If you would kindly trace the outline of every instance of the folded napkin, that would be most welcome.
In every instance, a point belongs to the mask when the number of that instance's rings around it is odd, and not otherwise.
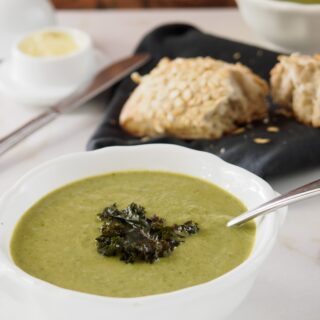
[[[136,85],[127,77],[113,91],[107,105],[102,122],[88,143],[87,149],[91,150],[114,145],[136,145],[148,143],[167,143],[176,144],[212,153],[231,163],[238,165],[262,177],[278,175],[313,166],[320,164],[320,130],[309,127],[299,123],[293,119],[285,117],[272,113],[270,123],[256,123],[241,133],[229,135],[217,140],[185,140],[169,137],[154,138],[147,141],[131,136],[122,130],[118,124],[119,115],[125,102]],[[135,52],[150,52],[153,58],[151,62],[138,71],[143,74],[151,70],[163,56],[172,58],[181,57],[212,56],[212,57],[230,62],[240,62],[246,65],[263,78],[268,80],[270,70],[277,61],[278,53],[237,42],[228,40],[204,33],[190,25],[178,24],[172,24],[159,27],[145,36]],[[266,138],[271,140],[266,144],[258,144],[254,142],[254,138]],[[280,132],[269,132],[265,129],[271,126],[279,126]],[[273,111],[274,106],[270,105]]]

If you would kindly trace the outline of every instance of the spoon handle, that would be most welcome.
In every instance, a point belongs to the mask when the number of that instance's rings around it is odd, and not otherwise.
[[[244,223],[257,217],[271,212],[276,211],[275,210],[296,202],[301,201],[310,197],[313,197],[320,194],[320,179],[317,180],[292,190],[285,194],[279,196],[267,202],[252,210],[250,210],[230,220],[227,224],[228,227],[230,227]]]

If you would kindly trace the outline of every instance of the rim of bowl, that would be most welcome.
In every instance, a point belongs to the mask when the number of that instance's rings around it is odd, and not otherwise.
[[[320,3],[310,4],[292,2],[289,0],[286,1],[284,0],[235,0],[238,2],[244,2],[249,1],[266,8],[272,8],[277,9],[281,11],[287,11],[287,10],[298,13],[305,13],[317,15],[320,11]]]
[[[12,49],[12,56],[16,56],[32,61],[36,61],[40,63],[43,62],[54,62],[58,61],[71,59],[76,56],[80,55],[87,50],[93,48],[93,45],[91,37],[88,33],[82,30],[76,28],[61,26],[48,26],[25,33],[21,35],[17,39],[14,43]],[[59,56],[39,57],[35,57],[25,53],[19,49],[19,45],[23,39],[35,33],[47,32],[45,31],[58,31],[67,33],[76,39],[82,37],[84,41],[83,40],[83,44],[73,51],[64,55]]]
[[[157,301],[179,296],[198,291],[199,292],[208,287],[214,286],[214,290],[219,290],[220,286],[228,287],[234,280],[236,282],[256,268],[256,264],[260,264],[264,257],[268,255],[274,244],[278,231],[280,215],[279,214],[279,209],[276,214],[272,214],[261,218],[259,225],[256,223],[257,228],[262,224],[266,224],[266,228],[271,230],[269,236],[265,235],[262,241],[263,245],[256,252],[252,251],[248,258],[239,265],[219,277],[197,285],[159,294],[136,297],[121,297],[103,296],[64,288],[40,279],[30,275],[16,265],[13,260],[10,253],[10,258],[9,260],[0,249],[0,257],[4,255],[4,270],[0,269],[0,273],[11,272],[10,276],[14,276],[13,282],[21,280],[24,285],[31,286],[30,290],[44,290],[51,294],[57,294],[78,299],[108,301],[114,303],[128,304],[146,301]],[[79,152],[61,156],[46,162],[32,169],[25,174],[10,188],[0,197],[0,207],[12,193],[28,179],[38,172],[54,164],[68,160],[76,159],[80,156],[93,157],[103,153],[113,152],[115,150],[127,150],[161,148],[171,149],[172,151],[179,150],[185,152],[200,154],[213,162],[219,163],[221,168],[226,168],[231,169],[258,182],[268,194],[272,197],[275,193],[271,186],[261,178],[245,169],[229,163],[214,155],[204,151],[196,150],[181,146],[168,144],[144,144],[146,145],[124,146],[116,146],[108,147],[88,152],[88,151]]]

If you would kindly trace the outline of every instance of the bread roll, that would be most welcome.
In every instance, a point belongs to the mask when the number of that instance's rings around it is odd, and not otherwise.
[[[234,130],[241,124],[245,124],[265,117],[267,113],[267,104],[265,98],[268,92],[268,86],[266,82],[255,74],[248,68],[240,64],[231,64],[208,57],[200,57],[196,58],[179,58],[172,60],[164,57],[149,74],[142,76],[133,73],[132,79],[139,84],[125,104],[120,116],[120,124],[124,130],[135,136],[144,137],[152,137],[166,135],[186,139],[215,139]]]
[[[271,71],[271,86],[272,96],[275,103],[291,110],[298,121],[314,127],[320,127],[320,55],[310,56],[297,54],[293,54],[289,56],[279,56],[279,62]]]

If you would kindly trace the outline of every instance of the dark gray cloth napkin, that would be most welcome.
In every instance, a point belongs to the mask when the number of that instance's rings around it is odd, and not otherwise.
[[[169,137],[162,137],[151,139],[147,141],[131,136],[122,130],[118,124],[119,115],[124,104],[135,86],[128,76],[113,90],[107,104],[104,116],[101,123],[89,142],[87,148],[89,150],[118,145],[136,145],[148,143],[166,143],[177,144],[199,150],[203,150],[214,154],[229,162],[240,166],[263,177],[278,175],[313,166],[320,164],[320,130],[303,125],[292,119],[281,116],[271,111],[270,123],[257,122],[242,133],[229,135],[217,140],[185,140]],[[167,56],[171,58],[180,57],[213,56],[212,57],[230,62],[240,62],[248,66],[259,75],[268,80],[270,70],[277,61],[278,53],[237,42],[228,40],[204,33],[189,25],[179,24],[163,25],[152,31],[144,37],[135,52],[150,52],[153,58],[151,62],[138,71],[143,74],[151,70],[162,57]],[[258,144],[253,141],[254,138],[267,138],[271,141],[266,144]],[[270,126],[277,126],[281,130],[277,133],[270,133],[265,129]],[[276,109],[271,103],[271,110]]]

